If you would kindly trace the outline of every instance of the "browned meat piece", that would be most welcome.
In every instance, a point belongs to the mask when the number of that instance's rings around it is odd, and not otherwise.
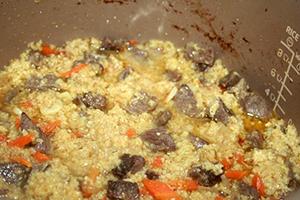
[[[133,183],[128,181],[119,180],[115,181],[110,181],[112,180],[108,181],[107,190],[107,195],[108,199],[113,200],[138,200],[140,199],[140,195],[138,185],[137,183]]]
[[[128,49],[136,58],[145,59],[149,57],[149,53],[146,51],[133,46],[129,47]]]
[[[84,58],[82,60],[78,60],[74,61],[73,66],[73,67],[78,65],[79,64],[90,64],[98,66],[96,67],[97,73],[96,75],[100,75],[103,74],[104,70],[104,67],[100,62],[101,59],[100,54],[94,53],[85,53]]]
[[[293,163],[291,163],[288,159],[288,157],[285,161],[285,165],[287,166],[288,170],[288,176],[289,180],[288,187],[293,190],[294,190],[299,187],[300,184],[296,177],[296,173],[294,171],[293,167]]]
[[[249,149],[258,148],[258,149],[262,149],[263,147],[264,142],[264,138],[262,134],[256,131],[250,133],[248,133],[245,138],[245,145],[248,146]]]
[[[155,124],[158,126],[163,126],[167,124],[168,122],[172,117],[172,113],[170,111],[166,110],[164,111],[159,112],[155,119]]]
[[[210,170],[208,171],[199,166],[198,167],[194,167],[189,170],[188,172],[188,176],[192,178],[192,179],[196,181],[201,185],[207,187],[211,187],[221,182],[221,175],[216,175],[211,171]]]
[[[149,148],[153,151],[156,152],[158,151],[165,152],[175,151],[176,149],[176,145],[173,138],[172,137],[167,131],[164,127],[158,127],[160,128],[156,128],[148,130],[141,134],[141,139],[147,143]]]
[[[190,117],[196,117],[198,116],[200,111],[199,110],[197,106],[197,102],[195,97],[192,91],[189,87],[188,85],[184,84],[182,85],[181,85],[173,99],[176,108],[181,112]]]
[[[111,39],[106,37],[106,38],[103,39],[102,42],[100,49],[99,48],[99,53],[103,53],[106,54],[112,52],[116,52],[116,53],[120,52],[124,50],[126,46],[126,41],[122,39],[115,40],[111,40]]]
[[[132,73],[133,69],[131,67],[127,67],[119,74],[118,79],[121,80],[119,81],[124,80]]]
[[[50,139],[46,136],[45,135],[39,127],[34,124],[27,114],[23,112],[21,115],[21,124],[20,126],[21,130],[26,130],[28,131],[33,130],[37,132],[39,136],[39,139],[35,145],[35,149],[38,151],[45,153],[49,153],[51,148],[50,143]]]
[[[106,97],[98,94],[93,94],[92,92],[89,92],[85,93],[81,96],[76,98],[78,98],[77,100],[73,100],[73,102],[75,102],[79,103],[79,102],[83,103],[86,107],[95,109],[99,109],[103,111],[105,111],[107,107],[107,102],[108,104]]]
[[[33,66],[36,68],[40,67],[41,63],[43,59],[43,55],[41,55],[39,51],[35,51],[34,50],[30,51],[28,56],[28,60],[32,65]]]
[[[204,72],[205,71],[209,68],[213,66],[214,62],[214,52],[212,48],[204,49],[196,49],[193,44],[187,44],[185,48],[185,57],[187,60],[191,60],[194,64],[195,70],[200,72]]]
[[[159,174],[156,172],[152,170],[148,169],[145,173],[147,178],[151,180],[155,180],[159,179]]]
[[[241,78],[237,72],[232,71],[224,77],[219,81],[219,86],[223,89],[227,89],[231,88],[237,84],[241,79]]]
[[[178,71],[174,70],[166,70],[165,74],[169,81],[176,82],[180,81],[182,77],[182,76]]]
[[[7,183],[8,184],[14,184],[20,186],[24,186],[28,179],[31,171],[31,169],[26,167],[23,165],[16,163],[3,163],[1,164],[0,165],[0,175],[3,181]]]
[[[9,200],[8,197],[9,190],[7,189],[0,189],[0,199],[3,200],[1,199],[5,200]]]
[[[233,113],[229,110],[221,99],[219,99],[219,106],[215,114],[214,115],[213,119],[216,121],[219,121],[223,123],[223,124],[227,124],[229,120],[229,118],[232,114]]]
[[[153,111],[156,107],[158,103],[158,102],[157,98],[146,93],[142,91],[138,94],[133,96],[130,101],[128,105],[126,110],[130,113],[133,114],[137,114],[137,115],[141,114],[145,112],[149,112]]]
[[[252,93],[251,93],[241,100],[241,104],[244,110],[248,115],[264,119],[268,118],[272,115],[272,111],[268,105],[264,98],[256,94]]]
[[[260,199],[258,191],[253,187],[242,181],[241,181],[239,182],[238,183],[238,189],[241,194],[248,197],[249,200],[258,200]]]
[[[49,89],[51,89],[60,90],[57,88],[56,81],[58,78],[53,74],[49,74],[47,75],[46,75],[42,78],[35,76],[35,75],[29,78],[26,83],[24,87],[32,91],[45,91]]]
[[[196,149],[200,149],[203,148],[204,145],[208,145],[208,142],[192,134],[189,134],[189,138],[191,142]]]
[[[113,169],[112,170],[113,175],[120,179],[121,179],[125,178],[128,173],[131,172],[131,174],[134,174],[141,170],[144,166],[145,164],[145,160],[142,156],[136,155],[123,154],[120,158],[121,159],[121,163],[116,167]]]
[[[13,98],[17,96],[21,91],[19,87],[15,87],[13,88],[7,92],[4,98],[4,102],[8,104],[9,103],[13,100]]]

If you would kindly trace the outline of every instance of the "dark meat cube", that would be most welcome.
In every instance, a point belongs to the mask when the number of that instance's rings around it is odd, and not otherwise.
[[[113,200],[138,200],[140,199],[140,195],[138,185],[137,183],[133,183],[128,181],[119,180],[115,181],[110,181],[112,180],[108,181],[107,190],[107,195],[108,199]]]

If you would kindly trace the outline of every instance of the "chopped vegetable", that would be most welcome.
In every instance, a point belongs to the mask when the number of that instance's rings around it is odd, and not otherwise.
[[[136,136],[136,131],[134,129],[130,128],[126,131],[126,136],[127,134],[128,138],[132,138]]]
[[[244,164],[245,163],[244,156],[243,154],[239,153],[235,153],[234,156],[236,161],[240,164]]]
[[[141,187],[139,190],[141,195],[145,196],[148,195],[149,195],[149,194],[145,187]]]
[[[151,165],[153,168],[162,168],[163,166],[163,158],[160,156],[156,156],[153,161]]]
[[[61,72],[60,77],[65,78],[69,78],[75,73],[77,73],[86,67],[87,67],[87,64],[81,63],[75,66],[70,70],[62,73]]]
[[[198,185],[197,181],[189,179],[184,179],[186,180],[173,180],[168,182],[168,184],[171,188],[176,189],[182,190],[189,191],[189,192],[197,190],[199,185]]]
[[[225,172],[225,176],[229,179],[235,180],[239,180],[243,179],[247,174],[248,176],[248,171],[236,170],[228,170]]]
[[[255,174],[252,179],[252,186],[257,189],[257,190],[261,196],[264,196],[265,194],[265,187],[263,182],[261,178],[258,174]]]
[[[60,120],[55,120],[55,121],[47,123],[47,124],[41,127],[42,132],[46,135],[48,135],[48,136],[53,134],[56,128],[57,129],[59,126],[60,128],[61,122]]]
[[[51,159],[47,156],[47,155],[37,151],[32,155],[36,161],[40,163],[45,162]]]
[[[88,176],[92,181],[94,184],[96,181],[97,177],[100,173],[99,169],[95,167],[91,167],[88,173]]]
[[[221,161],[221,162],[225,170],[226,170],[230,169],[233,165],[234,161],[233,159],[228,159],[226,158]]]
[[[75,131],[73,132],[72,132],[75,137],[77,138],[81,138],[85,135],[80,131]]]
[[[143,182],[143,184],[146,189],[154,199],[155,200],[182,200],[182,198],[166,184],[160,181],[156,180],[153,180],[145,179],[141,182]]]
[[[215,198],[215,200],[225,200],[225,198],[219,195],[218,194]]]
[[[128,40],[128,43],[132,46],[136,46],[138,44],[138,40],[134,39],[130,39],[132,40]]]
[[[45,56],[56,55],[64,53],[64,52],[56,50],[56,49],[51,48],[49,44],[42,44],[42,47],[41,54]]]
[[[20,102],[20,107],[24,108],[25,109],[32,108],[33,106],[32,102],[30,100],[26,101]]]
[[[29,168],[33,167],[32,166],[31,162],[20,156],[13,156],[15,157],[11,157],[10,160],[16,162],[25,166]]]
[[[21,120],[18,116],[15,120],[15,125],[16,129],[19,129],[21,125]]]
[[[7,140],[7,136],[2,134],[0,134],[0,142],[5,142]]]
[[[8,142],[8,146],[14,147],[23,148],[27,145],[31,143],[34,139],[34,135],[32,134],[27,134],[29,135],[21,136],[15,139]]]
[[[81,184],[80,187],[81,192],[83,197],[85,198],[89,198],[93,195],[94,191],[94,187],[89,184]]]

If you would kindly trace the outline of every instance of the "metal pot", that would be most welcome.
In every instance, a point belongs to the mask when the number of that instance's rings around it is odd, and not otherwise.
[[[300,112],[298,112],[300,96],[297,92],[300,88],[300,41],[300,26],[299,22],[300,16],[300,1],[262,0],[258,1],[232,0],[216,1],[206,0],[125,0],[96,0],[92,1],[78,0],[1,0],[0,5],[0,23],[1,27],[0,40],[0,66],[7,64],[9,60],[17,56],[25,48],[27,43],[31,41],[42,40],[59,45],[65,41],[80,37],[87,37],[94,36],[100,38],[107,36],[118,38],[134,38],[140,40],[145,40],[154,38],[170,40],[179,46],[191,41],[197,42],[204,46],[212,46],[228,67],[238,71],[247,79],[252,88],[265,96],[273,106],[274,110],[282,117],[300,128]],[[292,194],[288,199],[300,199],[300,192]]]

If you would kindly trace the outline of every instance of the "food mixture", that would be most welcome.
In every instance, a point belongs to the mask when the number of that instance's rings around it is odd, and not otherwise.
[[[88,38],[69,41],[62,48],[40,42],[30,44],[27,50],[0,71],[0,199],[76,200],[80,199],[105,200],[179,200],[183,199],[202,200],[254,200],[263,199],[278,200],[284,198],[287,192],[295,189],[300,177],[300,154],[299,139],[295,127],[286,123],[275,115],[262,97],[250,90],[245,80],[237,72],[227,70],[220,59],[215,59],[213,50],[189,43],[182,49],[167,41],[151,40],[143,43],[133,40],[117,40]]]

